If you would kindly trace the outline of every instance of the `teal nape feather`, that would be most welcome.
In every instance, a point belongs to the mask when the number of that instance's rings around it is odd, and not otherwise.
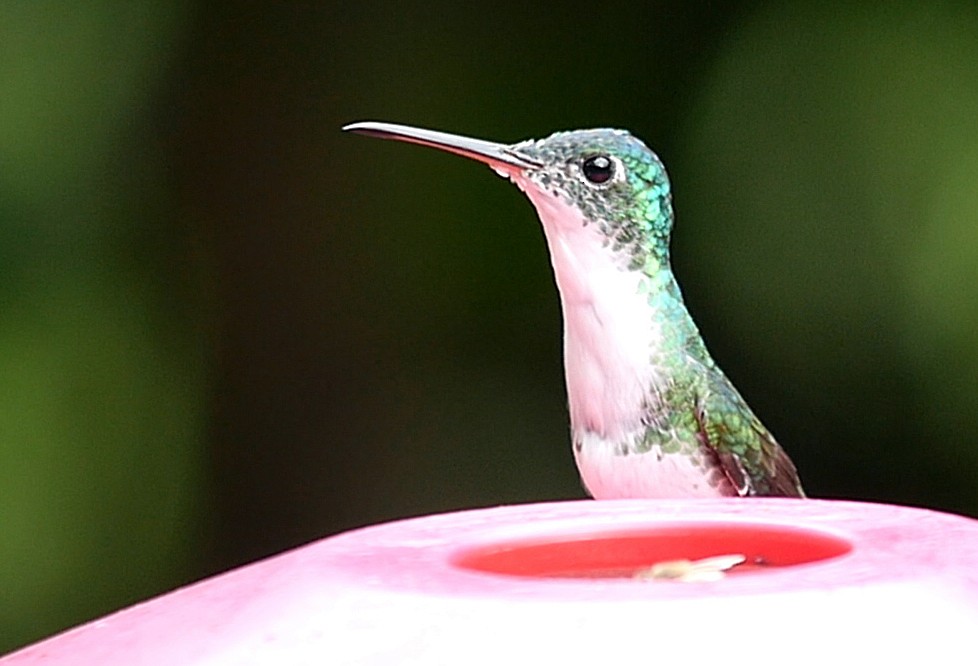
[[[547,241],[564,317],[564,361],[573,450],[584,486],[594,498],[758,496],[805,497],[794,464],[711,357],[687,309],[670,263],[670,240],[674,219],[670,186],[664,164],[639,140],[624,130],[600,129],[559,132],[546,138],[507,145],[418,128],[375,122],[349,124],[344,130],[430,146],[486,163],[518,186],[535,206]]]

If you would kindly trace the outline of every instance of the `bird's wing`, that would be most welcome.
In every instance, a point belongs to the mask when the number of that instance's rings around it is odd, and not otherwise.
[[[707,386],[697,398],[696,415],[701,439],[713,452],[722,469],[741,496],[770,496],[805,497],[795,466],[771,434],[753,413],[733,386],[715,369],[719,376]]]

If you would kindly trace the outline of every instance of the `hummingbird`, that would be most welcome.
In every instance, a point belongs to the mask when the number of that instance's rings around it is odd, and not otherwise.
[[[674,220],[670,183],[660,158],[630,132],[606,128],[560,132],[538,140],[530,139],[509,145],[408,126],[377,122],[357,122],[343,127],[345,131],[428,146],[482,162],[513,183],[528,197],[540,217],[560,298],[564,327],[564,363],[573,452],[584,487],[595,499],[764,496],[805,497],[794,464],[711,357],[683,299],[670,262],[670,241]]]

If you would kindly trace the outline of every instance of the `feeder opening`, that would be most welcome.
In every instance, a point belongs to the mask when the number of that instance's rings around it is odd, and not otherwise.
[[[558,534],[549,539],[529,539],[496,543],[465,551],[453,559],[456,566],[475,571],[533,578],[639,578],[658,565],[667,568],[674,563],[688,562],[695,566],[699,562],[738,562],[727,567],[724,575],[739,575],[774,568],[802,565],[841,556],[851,551],[852,545],[841,537],[818,531],[787,526],[720,523],[694,523],[627,531],[617,531],[561,538]]]

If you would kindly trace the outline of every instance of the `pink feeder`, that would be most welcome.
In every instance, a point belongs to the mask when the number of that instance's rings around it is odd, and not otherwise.
[[[790,663],[969,663],[974,659],[971,632],[978,627],[978,521],[920,509],[839,501],[776,499],[720,499],[716,500],[581,501],[501,507],[411,519],[347,532],[186,587],[61,634],[0,659],[0,666],[36,664],[491,664]],[[736,555],[737,565],[707,577],[651,574],[652,566]]]

